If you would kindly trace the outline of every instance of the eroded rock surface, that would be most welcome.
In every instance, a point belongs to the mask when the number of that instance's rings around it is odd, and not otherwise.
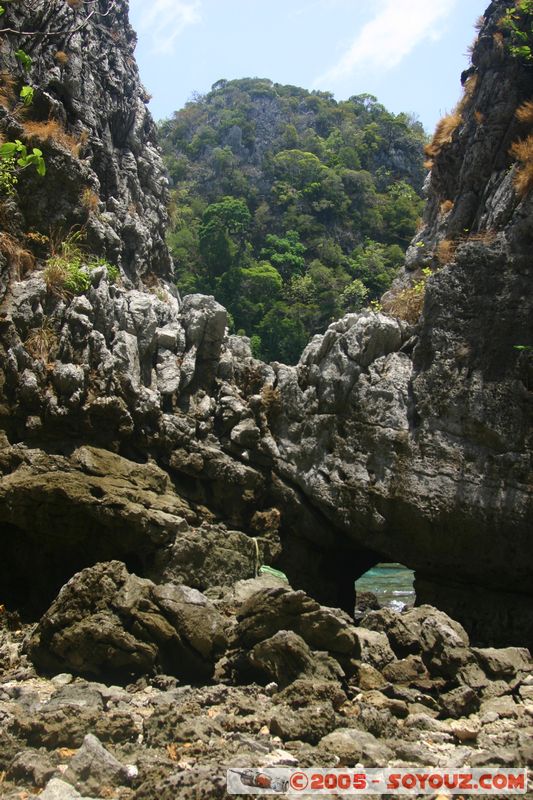
[[[38,667],[47,671],[68,671],[88,676],[122,679],[152,674],[157,671],[196,681],[206,681],[212,676],[215,662],[225,649],[226,639],[223,619],[209,601],[195,589],[175,584],[154,585],[151,581],[129,574],[122,563],[115,561],[90,567],[72,577],[40,621],[27,646],[29,656]]]
[[[525,649],[472,648],[463,628],[441,612],[427,605],[404,613],[389,610],[370,611],[356,628],[342,611],[319,606],[309,597],[286,586],[265,587],[263,579],[244,580],[220,593],[213,608],[193,590],[171,584],[156,586],[127,572],[122,564],[112,562],[81,571],[63,590],[36,627],[16,628],[16,620],[4,613],[0,618],[0,658],[4,666],[0,679],[2,797],[11,799],[38,788],[46,798],[107,797],[142,800],[148,797],[226,797],[226,769],[271,766],[376,767],[441,768],[476,766],[533,767],[533,661]],[[213,679],[198,671],[191,686],[184,673],[182,652],[174,647],[177,634],[208,661],[212,656],[204,624],[223,617],[228,638],[219,640],[219,658]],[[133,652],[144,653],[155,645],[160,655],[143,664],[143,674],[133,682],[138,664],[131,661]],[[122,685],[97,682],[96,675],[111,675],[116,669],[120,644]],[[286,606],[276,626],[266,598]],[[52,676],[36,672],[28,657],[52,670]],[[298,625],[297,606],[302,612],[300,634],[286,627]],[[450,644],[449,657],[443,661],[442,644]],[[89,672],[89,679],[72,673]]]
[[[380,560],[397,560],[415,569],[418,600],[436,604],[462,622],[479,645],[532,643],[531,351],[514,349],[530,342],[530,196],[515,192],[509,144],[526,132],[514,112],[532,93],[530,69],[499,46],[493,34],[505,3],[491,4],[472,60],[478,83],[470,83],[460,124],[434,157],[425,227],[414,244],[399,285],[408,284],[423,264],[436,265],[442,239],[454,240],[453,256],[429,279],[422,320],[414,327],[381,313],[349,314],[311,342],[296,367],[254,361],[247,339],[227,335],[225,310],[211,298],[193,295],[180,300],[164,278],[169,260],[163,242],[165,186],[132,55],[133,38],[124,2],[115,2],[108,16],[100,2],[75,35],[66,35],[87,10],[62,3],[56,16],[39,0],[29,9],[11,3],[4,16],[10,26],[64,27],[67,62],[52,66],[53,49],[47,37],[31,40],[37,113],[47,119],[51,109],[69,135],[81,137],[83,148],[73,154],[58,140],[47,144],[50,182],[26,174],[11,216],[20,235],[29,227],[43,234],[51,220],[86,225],[92,248],[120,265],[122,285],[112,284],[105,266],[92,271],[89,289],[80,296],[52,291],[43,279],[42,258],[31,271],[20,270],[12,257],[2,256],[3,303],[0,313],[0,516],[3,558],[0,569],[8,603],[36,617],[73,573],[100,561],[123,560],[131,571],[156,582],[179,581],[202,591],[254,575],[262,562],[280,565],[296,589],[303,589],[324,604],[353,610],[353,580]],[[103,208],[83,211],[76,197],[85,184],[93,186]],[[8,136],[22,134],[15,107],[7,107],[1,122]],[[10,33],[1,47],[14,71],[20,38]],[[59,192],[57,182],[63,175],[68,186]],[[35,588],[26,589],[28,570]]]

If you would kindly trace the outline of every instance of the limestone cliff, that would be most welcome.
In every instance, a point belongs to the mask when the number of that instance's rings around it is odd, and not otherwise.
[[[105,266],[91,271],[89,289],[79,296],[53,293],[44,278],[42,257],[24,273],[4,248],[3,282],[6,288],[0,321],[1,406],[0,501],[4,557],[0,571],[6,601],[38,614],[75,571],[101,560],[120,559],[137,573],[156,581],[179,579],[198,589],[253,575],[261,559],[281,565],[296,586],[331,604],[351,605],[354,579],[380,559],[398,560],[416,569],[418,600],[437,604],[461,620],[478,642],[533,642],[530,429],[533,370],[530,351],[514,348],[532,343],[529,287],[532,199],[516,190],[515,176],[522,168],[508,152],[512,144],[529,132],[514,112],[533,95],[531,69],[507,51],[498,23],[506,4],[497,1],[488,8],[458,116],[433,145],[425,226],[414,243],[395,293],[419,278],[421,266],[432,265],[422,316],[416,326],[373,311],[347,316],[309,344],[296,368],[255,362],[246,340],[226,335],[226,311],[210,298],[189,295],[181,304],[164,280],[155,288],[153,276],[168,274],[168,258],[163,242],[165,186],[131,51],[132,39],[124,3],[96,4],[92,17],[68,3],[36,3],[11,7],[4,18],[14,30],[66,31],[63,39],[30,36],[35,102],[29,114],[57,118],[71,137],[85,131],[77,158],[56,140],[42,146],[50,169],[43,180],[26,173],[19,184],[19,202],[9,199],[20,232],[48,233],[50,223],[86,225],[89,246],[122,267],[122,286],[111,282]],[[25,123],[8,97],[1,122],[8,137],[23,136]],[[7,33],[1,47],[15,75],[18,36]],[[89,211],[78,199],[83,185],[92,185],[101,205]]]
[[[86,228],[88,247],[123,269],[126,276],[134,281],[147,272],[169,275],[170,261],[164,241],[166,220],[166,183],[155,141],[155,126],[146,108],[148,97],[140,82],[134,56],[136,37],[128,22],[127,4],[121,0],[96,0],[90,3],[32,0],[22,3],[9,3],[0,20],[0,61],[2,65],[2,105],[0,120],[3,139],[20,139],[43,150],[47,168],[45,181],[30,170],[25,170],[18,187],[18,222],[25,232],[60,235],[76,225]],[[24,108],[18,97],[21,85],[30,85],[34,90],[32,103]],[[32,61],[28,68],[14,54],[22,49]],[[4,219],[14,224],[13,210],[3,203]]]

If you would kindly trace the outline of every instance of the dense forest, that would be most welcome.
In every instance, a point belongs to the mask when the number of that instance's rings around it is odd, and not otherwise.
[[[197,291],[214,295],[230,312],[233,331],[251,336],[254,353],[264,359],[294,363],[312,334],[323,332],[331,320],[376,301],[391,283],[418,223],[422,205],[420,193],[424,177],[423,156],[425,133],[420,123],[407,114],[392,115],[372,95],[359,95],[338,103],[330,93],[306,90],[261,79],[218,81],[209,93],[190,102],[160,126],[160,137],[172,189],[170,247],[176,266],[177,283],[182,295]]]

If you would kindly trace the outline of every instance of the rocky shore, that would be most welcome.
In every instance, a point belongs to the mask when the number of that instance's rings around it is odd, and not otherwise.
[[[271,575],[236,582],[233,587],[213,587],[205,593],[174,583],[156,585],[127,571],[120,561],[97,564],[74,575],[36,625],[21,625],[16,616],[2,609],[0,639],[0,792],[3,800],[20,800],[37,794],[45,800],[68,800],[75,798],[166,800],[226,797],[226,769],[269,766],[378,767],[533,767],[533,662],[526,648],[473,648],[463,627],[430,605],[399,612],[387,609],[365,611],[357,626],[344,611],[325,607]]]
[[[5,800],[95,798],[99,800],[208,800],[226,797],[227,767],[310,766],[533,767],[533,735],[533,629],[531,265],[533,194],[516,188],[525,167],[511,157],[511,146],[529,133],[523,118],[532,98],[531,66],[512,56],[499,25],[507,3],[492,2],[483,19],[459,110],[434,139],[426,216],[392,293],[399,298],[430,271],[417,324],[371,310],[346,316],[312,339],[295,367],[255,361],[247,338],[229,335],[227,313],[211,296],[177,296],[165,241],[167,185],[137,68],[126,0],[57,4],[36,0],[30,4],[5,3],[0,57],[21,81],[17,50],[31,45],[33,107],[21,117],[17,96],[0,98],[0,132],[7,141],[27,137],[53,117],[55,134],[40,142],[48,168],[45,180],[27,170],[4,205],[0,238],[0,537],[0,795]],[[384,559],[413,568],[418,607],[402,612],[367,607],[352,618],[354,580]],[[52,248],[51,225],[64,233],[83,227],[91,265],[79,296],[44,279]],[[290,585],[256,573],[263,563],[285,571]]]

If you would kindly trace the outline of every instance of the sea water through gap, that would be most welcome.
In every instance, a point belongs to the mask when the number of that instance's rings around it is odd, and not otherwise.
[[[400,610],[413,605],[415,600],[415,594],[413,585],[414,579],[414,572],[397,563],[380,563],[361,576],[355,583],[356,591],[369,591],[376,595],[380,605]]]

